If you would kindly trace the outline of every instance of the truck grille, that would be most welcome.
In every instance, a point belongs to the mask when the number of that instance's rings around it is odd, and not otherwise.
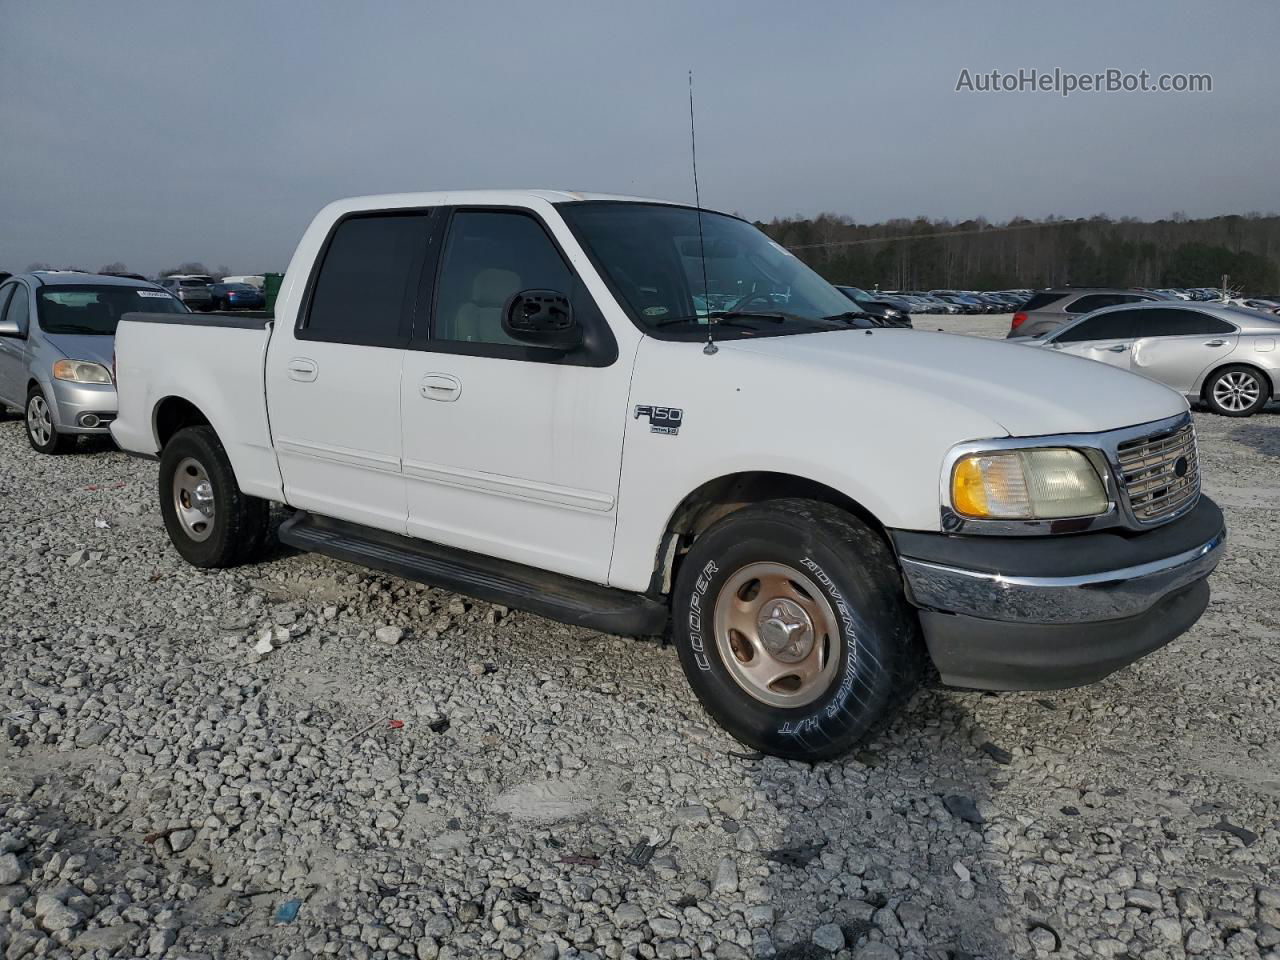
[[[1122,443],[1117,449],[1117,458],[1121,482],[1134,517],[1140,524],[1154,524],[1180,514],[1195,504],[1200,491],[1200,478],[1196,438],[1192,424],[1188,423],[1176,428]]]

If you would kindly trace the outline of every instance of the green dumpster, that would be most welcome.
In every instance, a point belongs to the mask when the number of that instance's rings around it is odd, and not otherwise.
[[[264,293],[267,312],[274,313],[276,301],[282,282],[284,274],[279,273],[264,273]]]

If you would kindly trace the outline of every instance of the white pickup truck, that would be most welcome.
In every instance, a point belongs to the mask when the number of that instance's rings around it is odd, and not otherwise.
[[[328,205],[305,232],[285,276],[273,318],[127,314],[116,335],[117,441],[124,450],[160,459],[159,505],[175,548],[195,566],[222,567],[254,559],[267,533],[269,502],[293,511],[278,531],[285,543],[559,619],[627,635],[671,634],[691,685],[709,713],[743,743],[788,758],[837,756],[889,715],[931,659],[945,683],[982,689],[1046,689],[1093,682],[1185,632],[1203,613],[1225,535],[1221,511],[1201,494],[1196,441],[1185,400],[1170,389],[1112,367],[1001,342],[868,326],[838,291],[746,221],[661,201],[551,191],[488,191],[363,197]]]

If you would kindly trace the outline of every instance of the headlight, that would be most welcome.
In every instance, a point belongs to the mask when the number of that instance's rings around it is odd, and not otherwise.
[[[55,362],[52,369],[53,378],[60,380],[83,383],[110,384],[112,380],[109,372],[103,365],[92,362],[63,359]]]
[[[1029,520],[1091,516],[1105,513],[1110,506],[1097,470],[1080,451],[1064,448],[1042,448],[981,453],[964,456],[953,466],[950,485],[952,505],[957,513],[967,518]]]

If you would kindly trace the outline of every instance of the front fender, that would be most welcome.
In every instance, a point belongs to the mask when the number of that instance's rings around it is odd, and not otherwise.
[[[609,583],[617,588],[642,591],[649,587],[658,551],[674,511],[690,493],[712,480],[729,475],[759,471],[790,475],[824,485],[855,501],[887,528],[939,530],[939,472],[947,452],[956,442],[1008,435],[999,424],[962,405],[940,407],[928,394],[909,385],[865,381],[816,369],[802,370],[762,355],[726,348],[708,358],[698,344],[645,340],[638,355],[624,437],[617,526]],[[669,419],[653,424],[652,407],[680,409],[679,429],[672,433]]]

